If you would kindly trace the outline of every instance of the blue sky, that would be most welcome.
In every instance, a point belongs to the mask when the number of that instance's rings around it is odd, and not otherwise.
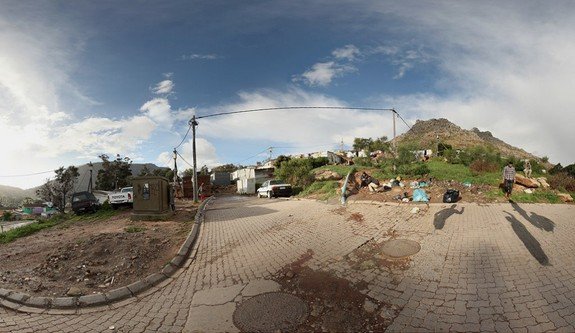
[[[408,121],[444,117],[464,128],[477,127],[527,151],[567,165],[574,162],[573,133],[575,95],[571,90],[575,69],[575,5],[569,1],[540,2],[518,1],[171,1],[13,1],[0,1],[0,138],[3,143],[0,183],[25,188],[41,184],[51,173],[22,177],[9,176],[36,173],[97,160],[99,154],[128,156],[138,162],[151,162],[163,166],[170,164],[170,151],[183,139],[190,116],[254,108],[292,106],[343,106],[385,108],[393,107]],[[212,166],[227,163],[251,164],[264,159],[268,153],[258,154],[268,147],[277,147],[273,155],[338,148],[341,139],[349,147],[354,137],[393,136],[390,113],[341,110],[294,110],[201,119],[198,129],[198,164]],[[191,163],[191,145],[186,139],[179,152]],[[399,133],[408,129],[399,124]],[[189,167],[180,161],[180,168]]]

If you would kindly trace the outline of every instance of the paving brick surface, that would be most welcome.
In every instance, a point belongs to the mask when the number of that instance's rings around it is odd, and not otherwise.
[[[389,327],[389,331],[482,331],[515,332],[575,331],[575,205],[494,204],[420,205],[420,213],[410,213],[414,205],[350,203],[347,208],[306,200],[274,200],[239,197],[217,198],[207,209],[205,222],[200,229],[199,239],[191,255],[193,259],[185,261],[184,268],[160,285],[138,296],[114,305],[78,311],[53,310],[39,314],[17,312],[0,306],[0,332],[182,332],[193,328],[192,319],[206,318],[207,308],[194,311],[193,298],[199,299],[206,290],[235,290],[236,286],[248,286],[250,282],[270,280],[285,266],[311,253],[311,258],[305,263],[312,269],[327,271],[352,282],[368,284],[365,293],[372,299],[394,305],[401,309]],[[403,238],[419,242],[422,250],[409,258],[409,268],[403,269],[351,264],[350,255],[368,241],[381,243],[392,238]],[[209,322],[204,321],[203,331],[217,331],[225,326],[209,327]],[[229,310],[233,306],[217,304]]]

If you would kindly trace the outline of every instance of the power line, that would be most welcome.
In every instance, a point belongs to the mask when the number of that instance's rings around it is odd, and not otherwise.
[[[411,128],[411,127],[403,118],[398,112],[393,109],[392,110],[403,122],[410,130]]]
[[[181,142],[175,147],[173,148],[175,149],[179,148],[184,142],[186,138],[189,133],[189,132],[192,127],[193,124],[190,120],[188,129]]]
[[[177,155],[187,164],[191,167],[193,168],[193,167],[190,163],[185,160],[179,152],[177,152]]]
[[[280,110],[301,109],[326,109],[349,110],[353,110],[376,111],[391,111],[397,114],[395,110],[391,108],[378,108],[356,107],[352,107],[330,106],[293,106],[289,107],[283,107],[265,108],[253,109],[234,111],[224,112],[207,115],[195,117],[197,119],[226,115],[244,113],[266,111]]]
[[[47,171],[34,173],[27,174],[15,175],[0,175],[0,177],[4,178],[17,177],[25,177],[37,175],[49,173],[54,173],[54,171],[52,169],[51,171]]]

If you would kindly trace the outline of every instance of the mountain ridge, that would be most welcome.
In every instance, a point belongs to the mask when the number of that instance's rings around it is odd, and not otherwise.
[[[493,136],[491,132],[487,131],[481,131],[475,127],[470,130],[463,129],[457,125],[444,118],[425,120],[417,120],[415,124],[406,132],[395,138],[395,142],[399,144],[414,143],[418,144],[421,149],[430,149],[435,150],[438,143],[442,143],[450,145],[455,149],[461,149],[470,148],[476,146],[486,146],[491,147],[500,152],[503,157],[514,157],[524,159],[541,160],[541,158],[529,153],[522,149],[511,145]]]

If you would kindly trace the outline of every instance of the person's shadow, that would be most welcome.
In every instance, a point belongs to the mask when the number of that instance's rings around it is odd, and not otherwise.
[[[435,229],[442,229],[445,225],[446,220],[451,216],[454,214],[463,214],[464,210],[464,207],[461,207],[461,210],[459,211],[454,208],[458,205],[452,203],[451,207],[447,208],[444,209],[439,211],[434,214],[434,222]]]
[[[511,224],[513,230],[529,252],[540,264],[545,266],[550,265],[549,260],[547,256],[543,250],[540,244],[534,236],[530,234],[526,227],[514,216],[511,213],[505,212],[509,215],[505,217]]]
[[[522,208],[516,203],[512,202],[511,204],[515,211],[516,211],[526,220],[534,226],[539,229],[544,230],[548,232],[553,232],[555,225],[553,221],[544,216],[539,215],[533,212],[532,211],[530,215]]]

